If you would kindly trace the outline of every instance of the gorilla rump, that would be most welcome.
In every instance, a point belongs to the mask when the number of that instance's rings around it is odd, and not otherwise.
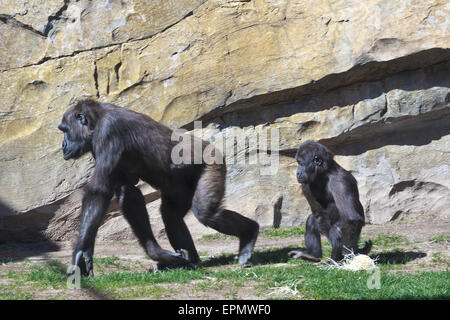
[[[191,236],[183,218],[191,207],[194,214],[200,222],[222,233],[237,236],[239,240],[239,264],[245,264],[251,256],[258,235],[259,225],[254,221],[221,206],[225,190],[225,182],[226,168],[224,162],[211,164],[174,164],[171,159],[171,150],[178,143],[171,140],[172,130],[147,116],[115,105],[88,100],[84,100],[69,108],[64,115],[58,128],[65,134],[62,146],[64,159],[75,159],[90,151],[95,159],[95,167],[93,175],[87,186],[82,203],[81,222],[78,239],[73,253],[72,266],[79,266],[83,275],[93,275],[92,258],[96,233],[111,200],[115,192],[124,215],[147,254],[158,263],[159,267],[196,267],[199,262],[199,257]],[[156,240],[152,232],[142,192],[135,186],[140,178],[160,191],[162,203],[160,209],[168,238],[175,252],[162,249]],[[184,142],[199,138],[188,135]],[[200,141],[204,150],[209,144],[205,141]]]
[[[298,182],[302,184],[302,190],[312,210],[312,214],[307,218],[305,238],[306,249],[289,251],[289,257],[301,258],[317,262],[322,258],[322,254],[320,234],[325,235],[332,244],[332,251],[331,258],[335,261],[340,261],[345,253],[351,252],[368,254],[372,245],[372,241],[366,242],[364,249],[357,249],[361,230],[364,225],[364,211],[359,199],[359,194],[356,180],[351,174],[334,161],[332,153],[325,146],[313,141],[308,141],[301,144],[296,154],[296,160],[299,166],[296,173]]]

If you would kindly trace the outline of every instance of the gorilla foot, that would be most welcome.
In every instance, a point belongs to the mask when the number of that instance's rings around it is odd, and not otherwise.
[[[193,269],[199,266],[197,265],[199,264],[189,261],[189,254],[187,250],[183,249],[178,249],[175,253],[165,250],[159,253],[157,260],[156,258],[157,264],[157,270],[164,270],[178,268],[184,268]]]
[[[259,225],[255,224],[256,226],[253,231],[249,237],[241,238],[240,241],[240,248],[239,252],[238,259],[240,265],[246,265],[252,254],[258,235],[259,229]]]
[[[309,261],[315,262],[319,262],[322,260],[319,258],[315,257],[310,254],[309,254],[302,250],[293,250],[289,252],[288,251],[288,256],[292,258],[308,260]]]
[[[74,258],[73,263],[68,272],[67,275],[68,276],[75,274],[76,270],[76,268],[79,268],[81,277],[82,276],[94,276],[93,269],[93,262],[92,257],[88,252],[79,250],[76,254]]]

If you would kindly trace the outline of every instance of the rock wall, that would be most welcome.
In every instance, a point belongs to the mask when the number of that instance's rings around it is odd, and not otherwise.
[[[233,130],[242,130],[251,138],[270,128],[279,130],[279,166],[277,176],[260,175],[261,166],[228,159],[226,205],[266,225],[291,225],[303,223],[310,211],[295,179],[295,151],[301,140],[316,139],[328,146],[336,153],[336,160],[357,177],[367,222],[376,223],[424,215],[432,219],[449,217],[450,180],[450,4],[445,0],[405,1],[373,0],[362,1],[324,0],[240,0],[141,1],[97,0],[14,0],[0,3],[0,240],[72,239],[76,230],[82,187],[90,177],[94,163],[89,155],[76,162],[63,160],[60,148],[62,136],[56,128],[65,109],[78,98],[91,97],[110,102],[144,113],[173,128],[194,129],[194,121],[202,119],[205,137],[213,141]],[[113,202],[98,235],[103,239],[129,239],[133,236]],[[142,185],[155,233],[165,236],[158,212],[158,192]],[[190,215],[186,218],[195,235],[212,231],[203,227]],[[245,157],[254,150],[246,146],[237,152],[239,157]]]

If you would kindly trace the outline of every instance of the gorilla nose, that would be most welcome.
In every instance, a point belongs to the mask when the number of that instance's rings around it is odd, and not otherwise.
[[[67,145],[67,143],[64,139],[62,143],[62,148],[65,149]]]

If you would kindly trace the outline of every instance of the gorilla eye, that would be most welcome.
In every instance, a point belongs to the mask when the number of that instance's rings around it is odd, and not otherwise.
[[[77,113],[76,118],[82,125],[86,125],[87,123],[87,121],[84,115],[82,114],[78,114]]]
[[[313,161],[314,165],[320,166],[321,164],[322,166],[323,161],[320,156],[316,156],[318,155],[314,156]]]

